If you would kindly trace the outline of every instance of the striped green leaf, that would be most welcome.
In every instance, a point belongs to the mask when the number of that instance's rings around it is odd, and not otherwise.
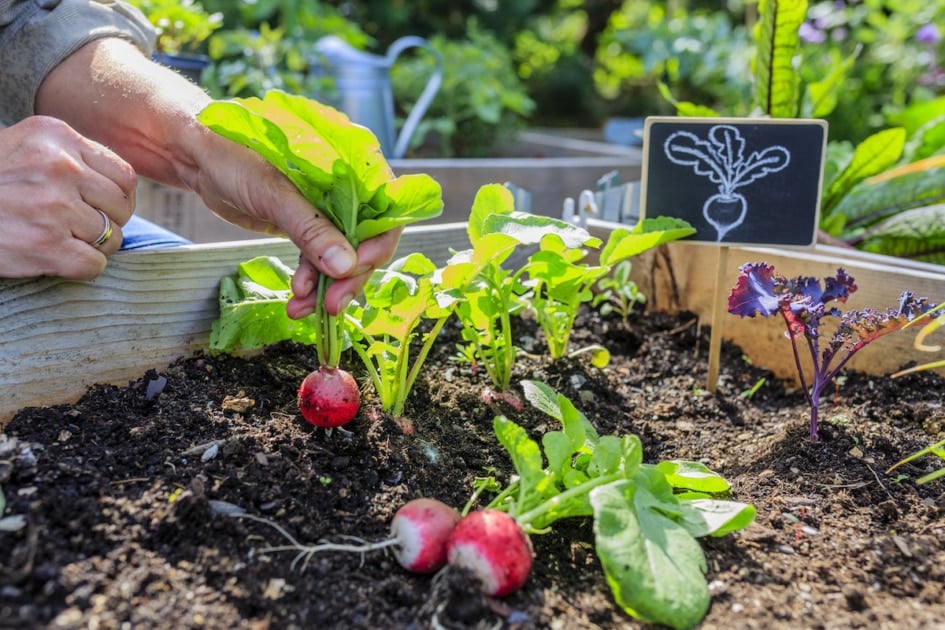
[[[861,245],[862,250],[939,264],[945,264],[945,203],[913,209],[898,213],[871,229]]]
[[[844,232],[838,235],[845,240],[851,239],[864,230],[898,213],[917,208],[945,202],[945,166],[941,166],[919,170],[908,171],[898,176],[890,178],[880,177],[863,182],[840,200],[830,214],[843,216]]]
[[[877,174],[892,166],[901,156],[906,142],[906,131],[902,128],[897,127],[881,131],[868,137],[857,146],[850,162],[833,181],[826,182],[826,190],[822,206],[822,213],[825,217],[830,214],[839,203],[846,200],[847,195],[855,185],[867,178]]]
[[[760,0],[758,5],[759,19],[754,28],[754,37],[756,45],[756,53],[753,63],[756,105],[767,115],[777,118],[788,118],[796,116],[798,111],[800,77],[793,65],[793,58],[797,54],[799,41],[798,31],[805,18],[808,5],[807,0]]]

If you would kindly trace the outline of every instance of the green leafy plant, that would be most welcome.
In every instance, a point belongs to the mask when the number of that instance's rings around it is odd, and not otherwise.
[[[538,245],[546,250],[564,251],[600,245],[600,240],[590,236],[586,230],[557,219],[514,211],[514,198],[506,188],[497,184],[482,186],[476,195],[467,226],[471,248],[453,255],[439,274],[439,288],[457,297],[456,312],[462,326],[462,335],[469,349],[468,354],[484,367],[496,388],[503,391],[509,388],[512,370],[517,354],[512,335],[512,317],[530,306],[529,289],[526,281],[530,266],[527,262],[515,270],[502,266],[518,247]]]
[[[565,397],[539,381],[522,381],[525,397],[533,406],[561,423],[561,430],[547,431],[539,441],[529,437],[525,429],[502,415],[493,420],[495,435],[512,460],[516,473],[504,487],[494,476],[479,480],[464,513],[487,491],[496,493],[486,508],[509,513],[527,534],[542,534],[562,518],[593,517],[596,550],[616,601],[630,616],[680,629],[694,627],[704,616],[711,601],[704,575],[707,565],[697,537],[721,536],[748,526],[754,520],[755,510],[751,505],[717,498],[731,490],[725,479],[698,462],[666,461],[655,464],[644,464],[641,440],[633,434],[600,436],[590,421]]]
[[[428,147],[438,147],[437,154],[442,157],[477,157],[490,154],[500,142],[509,142],[535,108],[515,70],[511,55],[506,47],[476,25],[473,19],[468,25],[466,39],[450,40],[441,35],[430,37],[430,43],[443,59],[443,84],[417,129],[414,145],[421,145],[426,138]],[[403,103],[407,111],[419,98],[433,69],[434,59],[429,55],[418,55],[398,62],[392,69],[391,78],[397,102]]]
[[[592,303],[604,317],[614,313],[618,314],[623,322],[627,323],[634,306],[638,304],[642,305],[646,304],[646,297],[639,289],[636,283],[630,279],[632,267],[630,260],[625,260],[614,266],[610,275],[598,281],[597,286],[597,291],[593,298]]]
[[[612,231],[600,253],[599,262],[610,270],[610,275],[599,280],[597,284],[598,291],[591,302],[605,315],[616,311],[626,323],[634,304],[645,304],[645,297],[630,278],[631,267],[630,258],[660,245],[690,236],[696,230],[687,222],[678,218],[666,217],[651,217],[637,223],[632,229],[618,228]]]
[[[927,455],[933,455],[945,462],[945,439],[923,449],[903,459],[887,469],[886,474],[890,474],[899,467],[912,462]],[[945,466],[940,468],[917,479],[915,482],[921,485],[945,477]]]
[[[527,263],[527,278],[523,284],[531,289],[527,296],[529,306],[544,334],[551,359],[560,359],[566,355],[573,327],[580,305],[593,299],[592,286],[603,276],[608,273],[609,268],[602,265],[591,265],[579,262],[585,257],[585,250],[578,248],[569,248],[561,239],[547,238],[540,243],[540,249],[529,257]]]
[[[364,290],[364,305],[353,304],[346,313],[354,349],[365,364],[381,403],[381,408],[398,419],[402,417],[406,400],[430,350],[444,324],[452,315],[456,298],[435,288],[433,277],[437,269],[435,264],[423,254],[414,253],[395,261],[386,268],[373,273]],[[419,346],[411,363],[411,353],[415,340],[419,340]],[[405,420],[402,426],[410,426]]]
[[[219,291],[219,317],[212,323],[209,347],[216,351],[228,351],[259,348],[284,340],[290,340],[306,344],[314,344],[316,331],[311,319],[293,320],[286,315],[285,306],[291,294],[292,269],[276,257],[261,256],[239,263],[236,273],[222,278]]]
[[[826,197],[821,223],[822,229],[835,238],[863,250],[945,265],[945,159],[945,155],[937,155],[913,162],[902,163],[899,156],[908,139],[900,127],[876,133],[858,146],[846,170],[855,169],[862,159],[871,157],[861,149],[893,136],[894,146],[887,148],[879,147],[872,160],[891,161],[898,164],[889,168],[873,169],[849,184],[846,194]]]
[[[213,33],[223,26],[223,15],[218,12],[208,12],[199,0],[129,0],[130,4],[140,10],[158,30],[156,45],[157,51],[172,55],[196,52]]]
[[[294,183],[304,197],[329,218],[355,248],[363,241],[397,227],[438,216],[443,209],[440,185],[426,174],[413,174],[394,177],[382,154],[378,141],[368,129],[351,123],[347,117],[334,109],[306,98],[272,90],[263,99],[251,98],[211,103],[199,115],[199,120],[216,132],[257,152]],[[343,318],[329,314],[324,306],[324,295],[332,280],[322,273],[318,279],[316,310],[313,316],[316,323],[316,347],[320,364],[332,368],[338,367],[343,339]]]

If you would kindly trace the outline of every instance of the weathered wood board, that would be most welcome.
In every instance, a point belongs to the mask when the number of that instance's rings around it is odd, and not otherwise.
[[[299,251],[290,243],[276,238],[116,254],[105,273],[93,282],[74,282],[57,279],[0,280],[0,425],[22,407],[73,402],[94,383],[126,384],[150,369],[162,369],[176,359],[206,347],[212,321],[218,316],[217,294],[220,277],[233,272],[237,263],[259,255],[275,256],[294,266]],[[831,276],[840,265],[855,277],[860,288],[843,308],[884,307],[894,305],[900,293],[908,288],[937,302],[945,299],[945,267],[908,263],[902,260],[818,246],[814,251],[730,248],[722,308],[742,262],[766,261],[786,275]],[[648,297],[649,308],[673,312],[683,309],[695,312],[707,326],[715,303],[713,292],[718,249],[712,246],[674,243],[634,259],[633,278]],[[723,337],[740,345],[753,362],[771,369],[782,378],[794,378],[795,370],[789,342],[785,339],[783,325],[779,319],[741,319],[727,315],[723,319]],[[909,359],[924,362],[942,357],[912,350],[913,332],[891,334],[863,350],[851,366],[877,375],[893,372]],[[453,250],[468,247],[464,222],[407,228],[397,255],[420,250],[442,265]],[[604,238],[617,224],[592,222],[590,229]]]
[[[290,242],[279,238],[118,253],[111,258],[105,273],[92,282],[77,282],[51,278],[0,281],[0,426],[22,407],[62,403],[77,399],[93,383],[125,384],[152,368],[161,369],[177,358],[207,347],[211,324],[218,314],[218,286],[221,277],[235,272],[236,264],[260,255],[275,256],[294,267],[298,260],[298,249]],[[402,238],[398,255],[421,250],[441,265],[449,256],[449,248],[460,249],[469,246],[464,224],[444,224],[418,229],[407,228]]]

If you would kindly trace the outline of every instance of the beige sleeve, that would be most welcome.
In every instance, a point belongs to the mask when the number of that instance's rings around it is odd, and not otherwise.
[[[76,50],[91,41],[106,37],[118,37],[131,41],[148,54],[153,50],[155,32],[147,19],[136,9],[122,2],[111,0],[0,0],[0,125],[10,125],[33,114],[36,93],[41,83],[50,70]]]

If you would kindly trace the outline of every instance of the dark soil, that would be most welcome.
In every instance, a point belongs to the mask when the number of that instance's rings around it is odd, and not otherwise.
[[[534,537],[536,563],[524,590],[498,601],[481,597],[463,574],[432,577],[407,574],[388,553],[316,555],[303,569],[292,552],[260,553],[261,548],[285,543],[272,527],[214,511],[220,500],[277,523],[303,543],[347,538],[382,539],[395,510],[409,498],[430,495],[462,508],[476,478],[490,468],[504,478],[511,464],[491,433],[491,418],[502,412],[535,434],[553,428],[551,418],[481,398],[487,377],[452,359],[456,331],[447,331],[438,355],[431,357],[407,407],[416,432],[409,436],[368,397],[349,433],[326,434],[301,421],[295,406],[296,387],[315,362],[312,350],[283,344],[254,357],[198,356],[182,359],[159,374],[150,370],[126,387],[96,386],[74,405],[22,410],[0,436],[0,482],[8,501],[6,515],[26,515],[26,527],[0,534],[0,627],[165,629],[170,628],[588,628],[643,627],[616,607],[593,550],[590,521],[561,522],[548,534]],[[849,372],[823,402],[822,442],[810,443],[804,395],[744,361],[738,349],[724,344],[718,392],[704,392],[708,335],[691,317],[640,316],[626,326],[618,320],[581,319],[574,345],[600,339],[613,353],[612,365],[601,371],[578,359],[551,363],[540,357],[522,356],[515,377],[542,380],[567,396],[605,433],[636,433],[643,441],[647,461],[676,458],[702,461],[732,482],[734,498],[757,506],[756,523],[734,535],[704,541],[712,605],[700,628],[942,628],[945,622],[945,482],[914,483],[936,463],[925,459],[886,475],[887,467],[941,437],[943,379],[928,373],[895,380]],[[741,395],[763,378],[768,380],[752,397]],[[542,353],[541,336],[533,333],[533,353]],[[789,352],[787,341],[771,352]]]

